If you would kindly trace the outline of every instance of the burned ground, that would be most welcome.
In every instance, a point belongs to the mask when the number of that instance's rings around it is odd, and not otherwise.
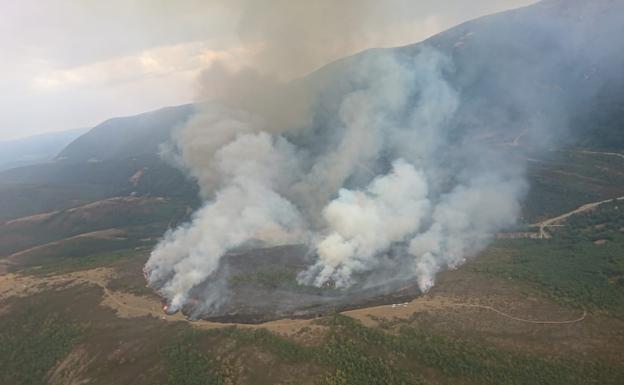
[[[220,322],[260,323],[283,318],[314,318],[352,309],[409,301],[422,293],[414,282],[402,280],[392,280],[388,278],[399,274],[397,272],[385,272],[387,277],[362,277],[362,283],[348,289],[341,289],[328,285],[320,287],[302,285],[297,282],[297,275],[311,264],[311,256],[305,247],[296,245],[249,250],[226,256],[220,270],[214,276],[225,277],[222,284],[228,286],[227,297],[222,305],[215,310],[202,308],[203,297],[210,295],[211,281],[204,285],[200,285],[193,291],[187,305],[181,310],[184,314],[194,319],[203,319]]]
[[[155,295],[137,289],[142,280],[141,266],[147,255],[139,254],[122,257],[106,268],[90,268],[48,275],[13,275],[15,288],[33,287],[25,293],[0,297],[0,321],[4,345],[30,334],[35,341],[26,340],[23,349],[2,350],[2,384],[33,383],[153,384],[222,383],[255,384],[298,383],[307,384],[360,383],[485,384],[617,384],[624,372],[623,321],[598,309],[591,310],[582,321],[566,324],[538,324],[510,319],[490,310],[463,305],[487,305],[518,317],[531,320],[560,321],[577,319],[584,309],[559,303],[533,284],[493,277],[467,264],[466,269],[446,272],[432,291],[407,303],[364,308],[316,319],[271,322],[257,325],[224,324],[199,320],[191,322],[180,316],[169,317],[160,312],[160,301]],[[35,355],[50,355],[27,375],[22,369]]]
[[[233,384],[449,384],[619,384],[624,376],[624,285],[624,257],[623,219],[617,201],[569,218],[564,227],[552,229],[553,239],[500,239],[467,265],[441,274],[435,287],[423,296],[415,290],[404,297],[385,296],[378,301],[351,302],[344,308],[335,305],[318,307],[298,319],[277,319],[273,295],[289,294],[281,298],[341,298],[335,289],[302,287],[296,284],[296,274],[306,262],[306,252],[294,247],[267,249],[252,256],[244,252],[231,254],[228,281],[235,295],[256,307],[246,313],[232,305],[237,314],[228,318],[190,321],[181,314],[165,316],[160,299],[145,283],[142,270],[158,233],[168,226],[160,221],[68,236],[29,252],[28,257],[5,260],[7,269],[0,277],[0,374],[1,384]],[[588,176],[607,165],[603,155],[582,155],[585,159],[571,174],[556,162],[545,163],[554,176],[566,171],[558,186],[557,179],[549,179],[548,184],[563,190],[570,179]],[[615,190],[606,181],[587,185],[587,193],[602,200]],[[562,203],[572,209],[586,202],[571,196]],[[109,239],[106,245],[100,243],[102,237],[127,238],[138,243]],[[76,252],[68,256],[60,252],[66,245]],[[233,321],[257,322],[253,324],[237,324]]]

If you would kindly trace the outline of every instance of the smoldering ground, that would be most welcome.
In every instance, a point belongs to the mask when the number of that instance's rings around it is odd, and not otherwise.
[[[255,268],[260,260],[268,270],[288,265],[290,275],[294,270],[298,289],[281,290],[276,297],[264,297],[275,314],[285,315],[327,304],[364,303],[377,295],[395,293],[411,283],[423,293],[432,287],[439,270],[456,267],[483,249],[496,232],[517,222],[526,188],[524,157],[514,153],[506,143],[524,131],[527,142],[538,138],[542,146],[566,126],[566,108],[573,104],[542,93],[538,87],[558,68],[556,64],[585,59],[584,52],[570,52],[566,23],[551,25],[547,16],[541,23],[525,10],[519,26],[506,27],[506,37],[493,36],[469,45],[475,30],[491,28],[491,24],[462,26],[445,34],[453,48],[435,38],[423,44],[397,49],[373,50],[333,63],[305,77],[284,82],[279,69],[288,67],[287,55],[290,45],[279,39],[268,38],[258,66],[232,70],[218,64],[207,70],[201,78],[207,100],[189,124],[177,131],[166,153],[198,181],[205,203],[187,224],[167,233],[152,253],[146,268],[149,283],[167,299],[171,310],[185,308],[191,315],[217,317],[253,307],[258,295],[232,295],[231,266],[241,266],[240,255],[245,255],[249,265]],[[483,63],[483,48],[507,42],[512,61],[526,43],[513,35],[528,25],[541,27],[547,42],[557,42],[556,49],[528,53],[517,66],[525,65],[516,77],[484,76],[492,67]],[[265,53],[277,60],[273,71],[266,71]],[[289,255],[265,259],[273,250],[291,250]],[[304,294],[299,288],[331,288]],[[312,48],[300,57],[319,58]],[[294,249],[274,249],[284,245],[304,245]],[[540,67],[528,66],[540,56]],[[465,43],[470,48],[456,52]]]
[[[462,164],[452,158],[470,159],[471,154],[493,152],[485,148],[476,150],[477,142],[449,143],[448,130],[458,103],[458,93],[444,80],[445,72],[454,70],[449,59],[427,47],[413,57],[400,58],[390,52],[374,54],[360,60],[344,85],[352,88],[340,96],[335,112],[317,106],[305,120],[310,124],[284,130],[276,129],[260,114],[211,103],[176,138],[181,160],[198,180],[207,202],[194,216],[191,223],[170,232],[154,251],[146,267],[151,282],[159,282],[161,293],[171,300],[170,307],[175,310],[186,303],[192,290],[218,271],[224,255],[233,250],[260,245],[264,247],[288,244],[306,244],[318,258],[298,275],[299,284],[321,287],[329,283],[338,288],[349,288],[362,278],[367,286],[414,280],[423,292],[433,285],[436,272],[442,268],[461,264],[464,259],[480,250],[494,231],[514,222],[519,209],[518,200],[523,190],[521,178],[502,164],[484,168],[473,162]],[[369,282],[370,272],[389,269],[401,274],[385,277],[389,282]],[[218,295],[205,298],[224,298],[228,289],[211,283],[210,291]],[[306,95],[317,104],[325,99],[324,90],[317,95]],[[221,303],[210,300],[203,304],[207,310]],[[442,156],[452,148],[453,156]]]

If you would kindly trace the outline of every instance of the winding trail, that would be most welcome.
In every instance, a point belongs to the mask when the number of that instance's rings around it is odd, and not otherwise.
[[[477,308],[492,311],[506,318],[521,322],[536,324],[568,324],[577,323],[582,321],[586,318],[587,314],[587,310],[583,309],[583,314],[579,317],[575,319],[570,320],[558,321],[551,321],[533,320],[525,319],[513,316],[503,312],[491,306],[483,305],[472,304],[458,303],[450,304],[448,306],[468,307]]]
[[[581,206],[569,212],[560,215],[556,217],[550,218],[540,222],[529,225],[532,227],[539,227],[540,237],[547,239],[551,237],[549,233],[544,228],[549,227],[556,226],[563,222],[573,215],[589,211],[605,203],[607,203],[615,199],[615,200],[619,201],[624,200],[624,196],[612,198],[600,201],[588,203]]]
[[[534,320],[517,317],[506,313],[491,306],[458,302],[451,302],[443,305],[440,307],[461,307],[481,309],[491,311],[503,317],[516,321],[535,324],[571,324],[581,322],[585,319],[588,313],[585,309],[580,317],[570,320],[555,321],[547,320]],[[145,306],[135,306],[129,305],[122,300],[116,297],[117,293],[113,292],[100,282],[92,280],[88,282],[101,287],[104,291],[104,295],[107,297],[119,307],[145,314],[145,313],[154,315],[154,309]],[[174,315],[158,314],[162,319],[172,321],[184,321],[195,324],[205,324],[213,327],[238,325],[239,327],[241,324],[218,323],[200,320],[196,321],[190,321],[185,317],[179,313]],[[273,324],[277,321],[273,321],[262,324],[254,325],[260,327]],[[306,323],[312,320],[291,320]],[[412,303],[419,300],[417,297]],[[393,305],[385,305],[384,308]]]
[[[619,153],[615,152],[602,152],[598,151],[580,150],[568,150],[566,151],[570,152],[593,155],[604,155],[618,157],[624,159],[624,154]]]
[[[95,284],[103,289],[104,293],[104,297],[109,299],[116,305],[121,308],[134,311],[141,313],[152,314],[154,310],[148,307],[136,306],[129,305],[121,299],[117,298],[114,292],[113,292],[105,286],[92,281],[88,283],[92,283]],[[177,317],[166,314],[163,311],[163,314],[159,314],[159,316],[164,317],[168,319],[175,320],[187,320],[183,317]]]
[[[24,297],[45,290],[83,284],[93,285],[101,288],[103,292],[101,304],[117,311],[117,317],[130,318],[146,316],[152,316],[170,322],[183,321],[197,328],[210,329],[227,327],[264,328],[275,332],[290,334],[295,333],[303,327],[322,328],[313,323],[314,319],[282,319],[259,324],[220,323],[202,320],[191,321],[179,313],[172,315],[165,314],[158,299],[110,289],[106,285],[114,273],[111,269],[101,268],[91,270],[71,273],[41,279],[36,277],[7,274],[0,275],[0,300],[13,296]],[[347,311],[341,313],[366,323],[370,318],[370,314],[382,317],[392,316],[402,318],[408,318],[417,312],[448,308],[467,308],[480,309],[493,312],[500,316],[513,321],[535,324],[549,324],[558,325],[578,323],[584,321],[588,313],[585,309],[582,315],[576,318],[568,320],[539,320],[523,318],[511,315],[492,306],[463,302],[451,297],[432,297],[425,295],[401,306],[384,305]]]

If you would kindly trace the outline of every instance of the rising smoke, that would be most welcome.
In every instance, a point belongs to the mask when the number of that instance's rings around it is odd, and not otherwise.
[[[259,55],[261,65],[232,71],[217,63],[202,75],[203,97],[210,99],[187,125],[176,132],[170,152],[199,184],[205,202],[188,223],[168,233],[154,250],[145,268],[150,284],[168,299],[171,310],[178,310],[188,301],[191,290],[206,281],[219,282],[219,268],[226,253],[239,248],[301,243],[309,246],[317,260],[298,275],[300,284],[320,286],[327,284],[346,289],[372,271],[388,268],[388,260],[400,263],[401,277],[416,281],[423,293],[433,287],[438,271],[458,266],[484,248],[495,232],[514,223],[519,213],[519,202],[526,189],[522,169],[505,159],[501,150],[457,132],[455,117],[460,106],[459,92],[447,81],[456,69],[450,57],[426,45],[407,55],[390,50],[374,50],[330,66],[306,78],[285,82],[279,74],[287,65],[287,53],[294,48],[284,42],[280,30],[274,31],[269,17],[266,25],[281,38],[263,42],[268,45]],[[225,285],[213,285],[202,307],[214,311],[226,296]],[[329,51],[313,52],[309,48],[300,56],[313,65]],[[267,55],[281,63],[266,71]],[[403,256],[398,260],[385,258],[389,252]],[[289,74],[300,72],[302,64],[297,65]]]

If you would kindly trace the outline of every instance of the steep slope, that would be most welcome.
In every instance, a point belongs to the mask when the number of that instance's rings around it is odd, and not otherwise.
[[[193,204],[197,190],[197,186],[178,170],[161,160],[158,155],[160,144],[169,140],[173,129],[182,124],[193,114],[194,107],[190,104],[162,109],[134,116],[109,119],[68,144],[53,161],[6,170],[0,173],[0,221],[46,212],[68,208],[105,198],[130,194],[168,196],[186,200],[189,204]]]
[[[525,141],[546,142],[567,132],[565,144],[615,148],[624,146],[624,131],[621,126],[624,97],[624,80],[619,71],[624,67],[624,48],[616,37],[624,35],[624,3],[613,0],[582,1],[574,0],[546,0],[530,6],[472,20],[436,35],[423,42],[397,48],[369,50],[334,62],[307,76],[292,82],[286,92],[296,97],[302,89],[314,98],[316,118],[313,129],[305,131],[312,137],[327,126],[327,119],[338,116],[336,100],[357,86],[356,69],[370,56],[392,52],[407,63],[426,47],[432,47],[452,59],[453,69],[444,75],[461,96],[460,108],[453,124],[460,130],[474,130],[475,134],[496,132],[498,141],[510,141],[526,130]],[[183,124],[194,113],[194,105],[183,105],[132,116],[107,120],[73,142],[59,154],[59,159],[75,162],[124,158],[157,153],[159,144],[170,139],[171,130]]]
[[[21,255],[30,267],[44,264],[52,269],[31,269],[28,275],[4,274],[0,279],[0,383],[79,383],[108,384],[201,383],[404,384],[621,384],[624,377],[624,251],[623,216],[617,202],[574,218],[549,241],[526,239],[502,240],[466,267],[443,273],[436,287],[410,303],[397,296],[386,305],[335,314],[341,307],[323,310],[333,315],[307,320],[284,319],[258,326],[220,325],[204,321],[184,322],[183,317],[162,314],[160,298],[145,289],[142,267],[151,244],[120,244],[128,253],[87,256],[98,248],[85,237],[107,243],[142,240],[124,232],[96,231],[145,219],[143,208],[160,200],[142,197],[105,200],[96,204],[0,224],[0,241],[17,248],[51,241],[44,253]],[[508,147],[510,156],[530,156],[529,179],[541,189],[529,196],[542,204],[534,206],[534,216],[554,208],[564,210],[562,203],[570,198],[596,200],[591,194],[613,194],[624,187],[624,159],[610,151],[526,151],[527,144],[614,146],[621,134],[619,76],[611,72],[620,58],[621,43],[612,37],[605,51],[596,46],[597,64],[560,35],[577,23],[585,23],[580,45],[621,31],[610,22],[622,19],[618,1],[554,1],[550,0],[531,7],[470,22],[427,41],[454,58],[456,68],[445,75],[461,93],[463,103],[455,122],[456,128],[478,135],[486,132],[492,145]],[[103,157],[91,162],[88,152],[72,160],[0,173],[0,179],[17,188],[39,181],[48,187],[111,189],[110,194],[124,194],[144,188],[147,195],[157,187],[169,192],[181,186],[164,176],[154,155],[132,157],[137,147],[113,159]],[[306,288],[296,286],[296,267],[286,248],[233,255],[228,284],[237,288],[238,299],[251,300],[254,307],[279,304],[279,297],[302,303]],[[355,84],[350,72],[374,50],[330,65],[300,82],[315,82],[324,91],[314,125],[302,135],[311,135],[329,126],[322,123],[336,114],[331,99]],[[424,44],[395,49],[403,60],[409,60]],[[233,320],[250,314],[250,306],[234,303]],[[78,260],[88,259],[87,264],[62,264],[59,250]],[[166,212],[154,210],[155,222],[168,223]],[[284,317],[274,309],[264,310],[262,317]]]
[[[528,128],[527,142],[540,142],[555,139],[555,145],[567,144],[572,145],[582,144],[603,147],[624,146],[621,111],[624,101],[624,77],[620,74],[624,63],[624,48],[616,37],[624,35],[624,2],[611,0],[582,1],[576,0],[546,0],[531,6],[473,20],[434,37],[425,42],[451,55],[457,70],[450,78],[463,95],[458,119],[459,125],[489,127],[513,131],[514,136]],[[401,49],[408,52],[416,46]],[[565,141],[561,141],[562,134],[566,134]],[[601,135],[608,130],[612,135]]]
[[[171,132],[174,128],[183,124],[192,114],[195,106],[188,104],[174,107],[168,107],[134,116],[112,118],[98,125],[74,141],[61,151],[57,159],[72,162],[98,161],[114,159],[121,159],[146,155],[153,155],[158,153],[160,144],[169,140]]]
[[[624,98],[624,80],[620,72],[624,65],[624,50],[617,36],[624,36],[624,3],[613,0],[582,1],[574,0],[546,0],[531,6],[473,20],[443,32],[421,43],[390,49],[373,49],[335,62],[289,85],[288,89],[295,97],[302,88],[314,96],[314,124],[290,138],[293,142],[317,140],[339,116],[337,100],[358,86],[356,69],[371,56],[391,52],[407,64],[426,47],[432,47],[452,58],[453,69],[443,74],[460,95],[460,107],[452,123],[458,138],[484,138],[495,146],[507,143],[546,147],[567,145],[618,150],[624,148],[623,112]],[[166,108],[135,116],[111,119],[97,126],[67,146],[59,155],[56,163],[19,169],[0,175],[0,218],[8,218],[69,207],[76,198],[37,208],[25,201],[31,208],[7,215],[6,210],[15,211],[20,202],[9,202],[8,196],[30,196],[42,186],[69,186],[91,192],[81,195],[80,203],[117,194],[126,194],[136,190],[128,181],[130,177],[144,168],[149,169],[144,179],[152,181],[140,192],[163,195],[183,193],[189,197],[198,187],[158,159],[159,145],[170,139],[172,130],[182,124],[195,112],[193,104]],[[19,194],[22,186],[32,193]],[[540,191],[533,191],[532,196],[541,196]]]
[[[0,172],[0,221],[73,207],[97,200],[116,196],[141,195],[172,197],[183,200],[192,205],[196,204],[197,186],[178,170],[159,159],[157,155],[93,162],[55,162],[18,168]]]
[[[612,0],[580,1],[576,0],[546,0],[530,6],[475,19],[438,34],[422,42],[402,47],[370,50],[332,63],[294,83],[295,87],[312,89],[317,98],[317,128],[309,131],[311,136],[317,135],[327,117],[338,117],[338,100],[358,85],[356,69],[372,56],[391,53],[408,66],[420,52],[431,47],[451,58],[452,68],[443,74],[460,96],[459,110],[451,124],[458,133],[468,131],[476,135],[488,136],[495,143],[511,141],[524,132],[521,142],[551,145],[585,145],[595,147],[624,148],[624,131],[622,127],[624,99],[624,77],[621,73],[624,63],[624,47],[618,37],[624,35],[624,2]]]
[[[163,198],[149,197],[118,197],[97,201],[89,204],[68,209],[30,216],[8,221],[0,224],[0,256],[5,257],[25,249],[85,233],[115,228],[143,225],[153,223],[162,222],[166,223],[178,217],[185,212],[185,207],[178,202]]]

